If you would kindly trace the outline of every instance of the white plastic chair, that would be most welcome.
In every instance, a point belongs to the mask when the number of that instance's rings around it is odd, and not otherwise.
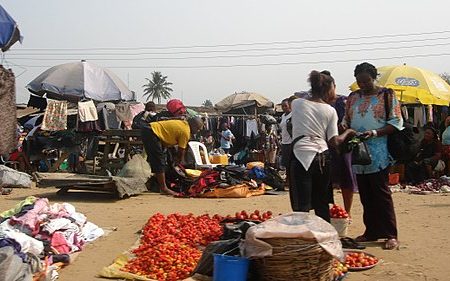
[[[206,168],[211,169],[219,165],[217,164],[211,164],[210,160],[209,159],[209,155],[206,146],[202,143],[195,141],[190,141],[188,144],[191,149],[193,152],[195,163],[195,168],[197,169]],[[203,159],[201,153],[201,151],[203,151],[205,163],[203,163]]]

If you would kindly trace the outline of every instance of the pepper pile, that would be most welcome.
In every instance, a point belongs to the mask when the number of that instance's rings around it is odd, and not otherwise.
[[[222,234],[222,228],[216,218],[210,218],[209,215],[194,216],[193,214],[183,215],[177,213],[166,216],[158,213],[150,217],[142,231],[141,242],[140,246],[133,251],[135,258],[131,259],[122,269],[124,271],[148,277],[152,279],[172,281],[185,279],[191,275],[197,264],[202,254],[198,248],[218,239]]]

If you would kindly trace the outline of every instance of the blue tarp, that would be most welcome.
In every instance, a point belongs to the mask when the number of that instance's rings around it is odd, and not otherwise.
[[[2,51],[5,51],[9,49],[16,41],[21,40],[20,32],[19,31],[17,27],[17,25],[13,18],[8,14],[0,4],[0,47]]]

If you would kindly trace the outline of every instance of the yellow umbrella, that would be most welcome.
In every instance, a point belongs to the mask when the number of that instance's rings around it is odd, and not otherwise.
[[[445,82],[440,76],[430,71],[415,67],[404,65],[398,66],[386,66],[377,68],[379,73],[378,84],[381,86],[391,88],[396,92],[398,98],[405,103],[416,103],[440,105],[448,106],[450,102],[450,85]],[[355,81],[350,87],[350,90],[354,91],[358,89],[358,85]]]

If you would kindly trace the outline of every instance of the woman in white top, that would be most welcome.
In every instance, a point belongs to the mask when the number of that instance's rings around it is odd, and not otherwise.
[[[290,167],[290,198],[293,211],[302,212],[308,212],[313,208],[316,215],[330,222],[328,201],[329,203],[329,184],[330,180],[329,165],[330,159],[328,150],[328,146],[338,147],[341,144],[348,138],[355,135],[355,131],[350,129],[346,130],[342,135],[338,134],[337,122],[338,118],[335,109],[328,104],[327,101],[334,99],[336,94],[333,79],[328,75],[315,71],[311,71],[308,81],[311,83],[311,97],[304,99],[296,99],[292,103],[293,151],[294,156],[291,160]]]

